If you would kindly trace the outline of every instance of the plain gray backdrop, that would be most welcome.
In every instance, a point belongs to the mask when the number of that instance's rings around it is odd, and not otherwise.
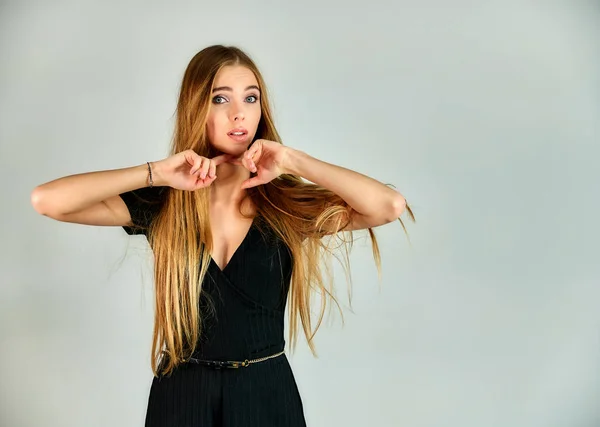
[[[3,194],[0,212],[0,425],[9,427],[50,426],[72,427],[142,426],[151,382],[150,353],[153,316],[152,275],[147,243],[143,237],[128,237],[122,229],[61,223],[36,214],[29,201],[34,186],[70,174],[132,166],[166,157],[177,93],[186,65],[196,52],[213,43],[236,45],[247,51],[262,70],[273,100],[275,119],[284,143],[326,161],[348,167],[395,186],[412,204],[418,223],[407,222],[410,242],[397,222],[375,229],[382,249],[383,277],[379,284],[366,233],[358,232],[352,256],[354,314],[348,310],[345,277],[337,266],[335,279],[338,296],[346,311],[344,327],[336,311],[315,338],[320,358],[312,357],[302,337],[295,355],[287,351],[300,389],[309,426],[512,427],[590,427],[600,425],[600,297],[598,257],[598,186],[600,63],[600,7],[595,2],[473,1],[308,1],[283,3],[260,0],[252,2],[1,1],[0,6],[0,176]]]

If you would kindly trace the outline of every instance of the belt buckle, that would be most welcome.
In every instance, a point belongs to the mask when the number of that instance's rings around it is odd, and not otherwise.
[[[234,361],[226,362],[230,364],[226,366],[229,368],[231,368],[236,369],[242,367],[246,367],[250,364],[249,363],[248,359],[245,360],[241,362],[239,361]]]
[[[212,368],[217,369],[228,368],[233,369],[237,369],[241,367],[245,367],[249,366],[249,362],[247,358],[246,360],[242,361],[231,361],[203,360],[198,361]]]

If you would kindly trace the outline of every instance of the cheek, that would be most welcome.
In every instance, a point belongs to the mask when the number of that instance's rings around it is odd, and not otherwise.
[[[212,138],[214,135],[218,133],[220,125],[219,124],[218,115],[212,114],[210,114],[207,119],[207,125],[206,123],[208,135]]]
[[[209,117],[207,120],[206,124],[206,128],[207,136],[211,139],[213,138],[214,132],[214,121]]]
[[[260,121],[261,117],[262,116],[260,106],[254,113],[255,122],[258,123]]]

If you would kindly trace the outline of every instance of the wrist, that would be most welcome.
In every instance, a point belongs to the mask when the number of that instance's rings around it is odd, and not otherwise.
[[[163,173],[162,164],[158,161],[148,162],[150,166],[153,187],[164,186],[168,186],[164,178]],[[148,170],[147,171],[146,183],[149,188],[150,185],[150,174]],[[147,163],[146,166],[147,168]]]
[[[307,156],[307,154],[301,151],[294,149],[290,147],[285,147],[284,152],[282,163],[282,169],[285,174],[301,175],[299,168],[299,166],[303,158]]]

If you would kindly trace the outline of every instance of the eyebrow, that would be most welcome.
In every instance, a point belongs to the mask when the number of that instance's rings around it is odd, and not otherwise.
[[[212,92],[221,91],[232,91],[234,90],[230,87],[226,86],[223,86],[219,87],[213,88]],[[252,89],[258,90],[260,93],[260,88],[255,85],[251,85],[251,86],[246,87],[245,91]]]

